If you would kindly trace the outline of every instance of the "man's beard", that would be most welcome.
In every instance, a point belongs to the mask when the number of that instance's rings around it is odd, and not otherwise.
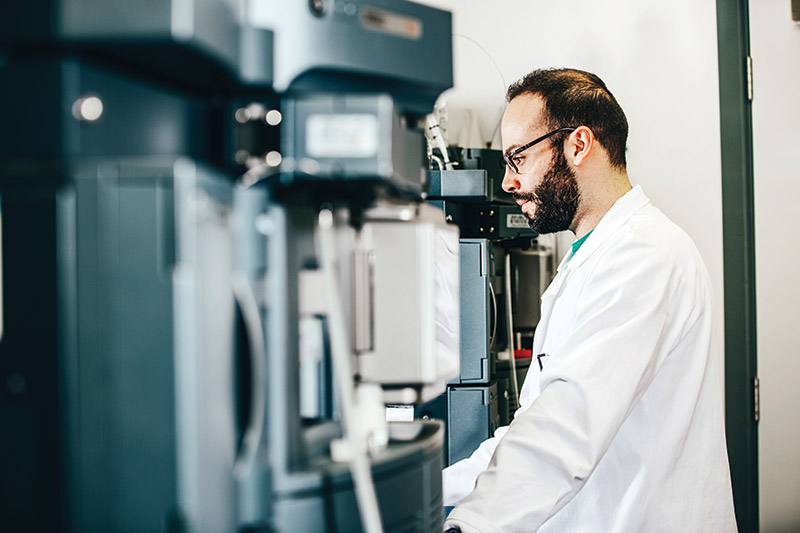
[[[535,208],[534,215],[528,221],[530,227],[538,234],[547,234],[570,229],[580,202],[580,193],[574,172],[568,165],[562,149],[556,148],[550,169],[546,172],[541,181],[532,192],[514,192],[514,199],[521,199],[534,202]]]

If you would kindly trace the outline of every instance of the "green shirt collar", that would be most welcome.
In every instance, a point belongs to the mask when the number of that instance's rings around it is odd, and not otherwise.
[[[592,229],[582,237],[576,241],[571,245],[572,249],[572,256],[574,256],[582,245],[591,234],[593,230],[594,229]]]

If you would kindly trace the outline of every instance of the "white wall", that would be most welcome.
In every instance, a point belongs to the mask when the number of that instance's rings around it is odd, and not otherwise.
[[[761,417],[759,425],[760,511],[761,531],[768,532],[800,532],[800,388],[797,384],[800,374],[800,285],[797,274],[800,263],[800,243],[794,223],[797,219],[797,203],[800,198],[800,102],[800,25],[791,22],[789,0],[752,0],[750,4],[751,50],[754,66],[753,132],[754,138],[758,370],[761,388]]]
[[[464,134],[463,121],[451,116],[451,143],[473,138],[480,131],[483,141],[490,140],[503,108],[505,86],[535,68],[565,65],[595,72],[605,81],[624,109],[629,119],[628,171],[633,184],[641,184],[654,203],[690,234],[701,251],[710,272],[717,298],[717,330],[721,348],[723,339],[723,283],[721,183],[716,15],[716,0],[674,0],[670,2],[643,2],[635,0],[564,0],[560,1],[500,0],[416,0],[453,12],[455,71],[455,88],[446,94],[448,111],[469,108],[476,116]]]

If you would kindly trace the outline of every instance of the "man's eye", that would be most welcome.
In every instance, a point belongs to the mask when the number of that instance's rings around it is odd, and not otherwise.
[[[513,162],[518,166],[524,161],[524,157],[520,156],[516,156],[512,158]]]

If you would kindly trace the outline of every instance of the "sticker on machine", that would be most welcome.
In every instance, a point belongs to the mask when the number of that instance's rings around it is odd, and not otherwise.
[[[370,30],[408,39],[413,40],[419,40],[422,36],[422,24],[421,19],[386,10],[367,6],[361,9],[360,21],[363,26]]]
[[[528,219],[524,214],[506,214],[506,226],[509,228],[521,228],[528,229],[529,227]]]
[[[306,123],[306,151],[309,156],[315,158],[363,158],[374,157],[378,151],[378,132],[379,128],[378,119],[375,115],[364,113],[354,113],[352,114],[313,114],[308,117]]]

